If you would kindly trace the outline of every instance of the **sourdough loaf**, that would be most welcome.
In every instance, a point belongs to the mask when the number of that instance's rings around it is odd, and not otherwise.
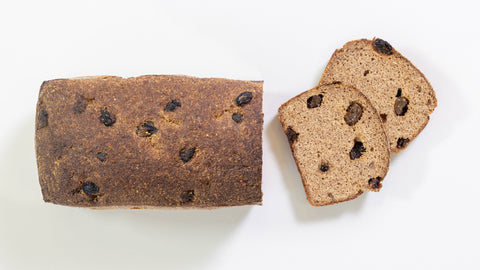
[[[36,152],[40,183],[44,201],[62,205],[97,208],[153,208],[157,207],[206,208],[254,204],[262,204],[261,182],[262,174],[262,82],[219,79],[205,79],[183,76],[166,76],[143,76],[127,79],[109,76],[51,80],[42,84],[37,105],[36,128]]]

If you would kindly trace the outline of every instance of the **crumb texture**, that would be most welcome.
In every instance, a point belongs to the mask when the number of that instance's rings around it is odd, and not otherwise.
[[[320,84],[332,83],[338,81],[356,88],[366,95],[381,116],[383,121],[389,142],[391,152],[398,152],[402,150],[418,135],[428,122],[429,116],[435,109],[437,102],[434,90],[423,74],[407,59],[400,54],[386,41],[379,39],[369,40],[363,39],[346,43],[343,48],[336,50],[330,60],[321,79]],[[396,143],[401,138],[403,143]]]
[[[51,80],[42,84],[37,105],[35,143],[40,184],[45,202],[64,205],[104,209],[109,208],[211,208],[262,203],[261,181],[262,175],[262,139],[263,117],[262,108],[263,82],[220,79],[204,79],[185,76],[153,75],[125,79],[119,77],[109,76]]]
[[[281,106],[279,110],[279,117],[289,143],[304,185],[308,201],[314,206],[328,205],[356,198],[365,190],[378,191],[388,170],[390,154],[387,139],[380,118],[372,105],[362,93],[352,87],[341,84],[320,85],[293,98]],[[322,102],[317,106],[311,106],[311,99],[322,95]]]

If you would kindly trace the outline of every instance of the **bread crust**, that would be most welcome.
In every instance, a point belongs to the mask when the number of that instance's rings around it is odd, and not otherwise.
[[[194,77],[177,75],[147,75],[126,79],[113,76],[96,76],[46,81],[41,86],[37,107],[35,144],[40,183],[44,201],[56,204],[100,209],[119,208],[210,208],[244,205],[258,205],[262,203],[261,179],[262,175],[263,82]],[[251,92],[253,97],[240,107],[235,100],[242,92]],[[236,122],[231,118],[234,113],[239,115]]]

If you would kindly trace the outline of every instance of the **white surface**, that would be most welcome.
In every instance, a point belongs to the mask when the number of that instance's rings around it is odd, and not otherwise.
[[[171,1],[159,2],[128,1],[1,1],[0,6],[0,118],[0,269],[357,269],[479,269],[479,200],[479,147],[480,91],[478,82],[480,6],[478,1],[423,2],[419,1],[285,1]],[[35,103],[41,82],[48,79],[89,75],[116,75],[129,77],[143,74],[184,74],[201,76],[264,80],[264,206],[231,208],[212,211],[96,211],[43,204],[37,177],[33,144]],[[333,50],[349,40],[375,36],[386,39],[423,71],[436,90],[439,105],[426,128],[407,150],[393,157],[389,173],[381,193],[368,193],[353,201],[316,209],[306,202],[301,182],[276,116],[277,108],[290,97],[315,86]]]

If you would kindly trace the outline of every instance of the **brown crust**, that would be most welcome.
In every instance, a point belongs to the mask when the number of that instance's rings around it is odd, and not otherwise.
[[[364,191],[359,191],[358,193],[348,197],[346,199],[340,200],[336,200],[336,199],[331,201],[331,203],[322,204],[320,203],[317,204],[312,200],[310,195],[308,193],[307,196],[307,201],[313,206],[319,207],[320,206],[325,206],[332,205],[347,201],[355,199],[364,193],[362,192]]]
[[[400,53],[392,46],[392,54],[386,57],[394,57],[399,58],[405,61],[419,73],[426,82],[431,89],[432,99],[432,108],[429,112],[430,115],[434,110],[437,106],[437,100],[435,92],[432,86],[424,74],[414,65],[405,57]],[[324,72],[321,77],[319,84],[320,85],[323,83],[324,77],[327,72],[332,66],[332,62],[337,54],[346,49],[349,45],[360,42],[368,42],[373,45],[373,41],[377,39],[375,36],[372,40],[365,39],[361,39],[350,41],[344,44],[341,49],[336,49],[329,60],[326,67]],[[411,139],[407,143],[404,148],[400,149],[395,147],[389,149],[391,153],[397,153],[407,148],[410,143],[419,135],[421,131],[425,128],[429,121],[428,117],[426,122],[419,128],[417,133],[412,137],[408,139]]]
[[[37,104],[36,137],[35,144],[40,183],[45,201],[57,204],[101,209],[114,208],[212,208],[253,204],[261,204],[262,148],[263,115],[262,110],[263,82],[164,75],[148,75],[128,79],[112,76],[102,76],[52,80],[42,83]],[[244,91],[253,92],[253,97],[248,104],[237,106],[234,99]],[[86,182],[95,183],[99,190],[84,191],[81,186]],[[179,100],[181,105],[169,112],[164,108],[173,100]],[[242,113],[242,123],[237,123],[232,118],[232,113]],[[156,130],[147,125],[141,133],[136,132],[145,122],[153,122]],[[190,150],[188,157],[180,157],[183,148]]]
[[[312,199],[313,196],[307,188],[304,175],[300,169],[300,165],[298,160],[294,152],[293,144],[289,144],[290,148],[298,171],[301,177],[304,188],[306,195],[307,201],[313,206],[326,206],[335,204],[347,201],[352,200],[363,194],[363,191],[359,191],[358,193],[348,197],[343,200],[332,200],[331,203],[321,204],[315,203]],[[376,110],[366,96],[353,86],[347,85],[340,82],[332,82],[334,83],[321,84],[312,89],[306,91],[309,91],[323,86],[327,86],[336,84],[340,84],[358,93],[365,98],[366,102],[370,105],[374,111],[379,121],[381,121],[380,117]],[[285,133],[286,133],[288,127],[285,123],[285,119],[284,119],[282,114],[278,113],[279,120]],[[298,94],[284,103],[279,107],[278,112],[280,112],[284,106],[288,106],[288,104],[304,93]],[[386,169],[382,177],[383,178],[385,177],[389,169],[390,160],[390,156],[388,156],[388,161]],[[386,145],[388,145],[388,140],[386,134],[384,137]],[[371,191],[378,192],[380,189],[368,189]],[[383,125],[380,126],[384,129]],[[385,131],[382,133],[385,134]]]
[[[218,209],[223,207],[221,206],[217,207],[215,206],[189,206],[185,205],[179,206],[140,206],[124,205],[121,205],[117,206],[113,206],[91,207],[84,207],[94,210],[108,210],[119,209],[140,210],[177,210],[181,209],[198,210],[213,210]],[[250,205],[263,205],[262,201],[257,203],[253,203]]]

